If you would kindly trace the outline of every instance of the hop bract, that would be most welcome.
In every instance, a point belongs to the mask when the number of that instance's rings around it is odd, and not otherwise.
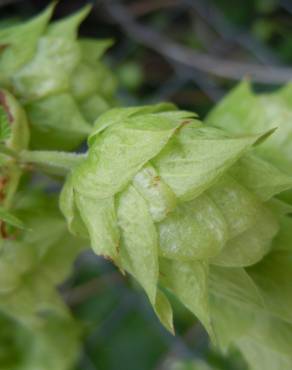
[[[171,103],[135,108],[113,109],[105,113],[96,121],[93,132],[89,138],[89,148],[87,156],[82,163],[73,169],[65,184],[61,196],[61,208],[73,233],[90,238],[92,247],[96,253],[110,259],[122,270],[132,275],[142,286],[162,323],[172,332],[172,309],[165,292],[170,291],[190,310],[199,318],[215,342],[226,348],[231,341],[235,343],[242,333],[238,326],[248,335],[250,327],[254,330],[255,316],[260,315],[262,319],[258,332],[264,331],[270,320],[270,313],[257,285],[245,269],[254,266],[272,251],[275,244],[274,240],[290,210],[289,206],[277,199],[275,195],[290,188],[292,184],[292,179],[271,164],[255,154],[255,148],[272,132],[250,135],[231,135],[218,128],[203,125],[193,113],[177,110]],[[236,322],[236,307],[243,311],[242,321]],[[225,323],[235,326],[234,331],[224,328]]]
[[[0,85],[14,94],[21,102],[26,112],[31,130],[31,147],[38,149],[59,149],[70,150],[79,145],[91,131],[91,124],[101,112],[105,111],[112,105],[114,100],[113,96],[116,86],[115,80],[107,67],[99,61],[103,53],[111,44],[111,40],[77,39],[78,26],[86,16],[90,10],[88,6],[72,16],[48,24],[55,6],[49,6],[45,11],[31,20],[0,29]]]

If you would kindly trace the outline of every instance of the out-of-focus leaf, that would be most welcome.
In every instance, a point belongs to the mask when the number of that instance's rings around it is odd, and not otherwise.
[[[18,151],[24,149],[28,148],[29,138],[29,132],[27,120],[25,112],[17,100],[6,90],[0,90],[0,104],[6,113],[11,131],[9,138],[7,138],[6,145],[14,150]]]
[[[269,254],[266,258],[256,265],[248,269],[248,272],[258,286],[265,300],[265,303],[268,309],[275,315],[282,319],[292,323],[292,297],[291,293],[292,271],[292,227],[291,229],[292,223],[290,218],[286,217],[281,223],[280,231],[273,243],[273,252]]]
[[[212,326],[215,333],[216,340],[222,349],[227,349],[230,344],[242,336],[248,333],[254,323],[253,321],[258,311],[263,308],[263,301],[257,287],[243,268],[227,268],[211,266],[209,274],[210,280],[210,309]]]
[[[79,108],[83,115],[85,119],[89,122],[94,122],[96,119],[98,117],[106,111],[110,109],[111,105],[111,103],[106,101],[103,97],[97,94],[94,94],[81,102],[80,101]]]
[[[84,120],[72,96],[65,92],[64,94],[56,95],[39,100],[29,104],[26,107],[29,120],[32,126],[32,149],[58,149],[69,150],[79,145],[86,137],[90,133],[91,129],[90,125]]]
[[[22,221],[6,209],[0,206],[0,220],[10,225],[14,226],[18,228],[25,228],[25,227]]]
[[[266,161],[255,155],[250,154],[242,157],[230,170],[230,175],[257,195],[261,200],[266,201],[275,195],[291,188],[292,184],[292,177],[288,176]]]
[[[84,61],[91,64],[95,64],[97,60],[101,57],[108,48],[112,46],[113,42],[113,40],[109,39],[98,40],[86,38],[82,38],[79,42],[80,47],[82,52],[82,57]]]
[[[75,13],[65,18],[51,23],[48,28],[47,33],[49,36],[63,37],[65,34],[67,38],[76,39],[77,35],[78,27],[87,16],[89,13],[91,9],[91,5],[87,5]]]
[[[267,347],[255,340],[247,337],[248,338],[243,338],[238,342],[238,346],[242,352],[249,365],[252,370],[263,370],[261,369],[270,370],[290,370],[292,366],[292,358],[284,355],[276,351],[271,350],[271,348]]]
[[[0,104],[0,142],[4,142],[11,137],[11,129],[8,117],[6,112],[4,108]]]
[[[0,45],[4,45],[5,47],[4,51],[0,55],[0,80],[7,83],[9,78],[22,66],[30,60],[34,54],[37,47],[37,43],[39,38],[44,31],[52,14],[54,6],[51,5],[41,14],[29,21],[18,25],[5,28],[0,30]]]
[[[27,101],[34,99],[41,98],[49,95],[63,92],[69,89],[70,83],[70,76],[73,71],[81,59],[81,53],[76,38],[76,34],[78,26],[88,13],[90,7],[86,7],[76,14],[63,20],[56,22],[49,26],[47,33],[39,39],[36,53],[31,61],[14,74],[13,78],[14,84],[18,94]]]
[[[291,174],[291,151],[292,127],[290,123],[292,118],[292,109],[282,95],[277,92],[269,94],[261,94],[257,95],[253,93],[249,82],[243,81],[214,108],[208,116],[206,120],[207,124],[219,127],[232,133],[243,134],[256,134],[270,129],[277,128],[274,134],[270,136],[267,140],[256,148],[257,153],[264,158],[286,173]]]

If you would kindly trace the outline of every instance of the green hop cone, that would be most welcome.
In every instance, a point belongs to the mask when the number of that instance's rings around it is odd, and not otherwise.
[[[292,209],[274,196],[292,187],[292,178],[273,165],[256,155],[256,150],[272,132],[250,135],[230,135],[220,129],[203,125],[193,113],[177,110],[172,104],[160,104],[152,106],[113,109],[103,114],[96,122],[88,141],[89,149],[86,158],[70,172],[61,194],[60,207],[73,234],[90,238],[92,248],[98,254],[113,261],[120,269],[132,275],[144,289],[159,319],[169,330],[173,331],[171,305],[165,293],[169,291],[177,297],[203,324],[213,340],[224,349],[229,345],[229,338],[225,338],[225,324],[234,326],[227,330],[233,343],[241,336],[245,320],[238,318],[233,322],[227,318],[235,306],[247,311],[247,320],[250,311],[267,316],[268,324],[270,312],[266,305],[264,294],[247,271],[272,253],[275,238],[281,229],[283,220]],[[243,330],[246,334],[251,326],[249,322]]]
[[[292,340],[292,241],[292,223],[291,218],[292,190],[288,187],[280,192],[274,192],[275,197],[271,201],[273,213],[278,215],[279,230],[272,243],[271,250],[262,260],[246,269],[248,279],[253,283],[264,304],[264,308],[224,300],[220,296],[212,295],[212,304],[213,316],[217,318],[217,331],[221,346],[226,349],[231,345],[237,346],[245,357],[251,369],[260,370],[288,370],[292,368],[291,344]],[[264,181],[261,177],[261,173],[266,173],[266,183],[282,181],[284,176],[291,176],[292,172],[292,124],[292,108],[291,83],[271,93],[256,94],[248,81],[243,81],[222,100],[209,114],[206,119],[207,125],[219,127],[232,134],[250,135],[255,134],[267,129],[276,128],[275,132],[262,143],[255,148],[258,163],[252,172],[241,164],[234,169],[240,181],[258,189],[258,196],[265,193]],[[282,171],[282,175],[266,171],[263,160],[272,164]],[[230,280],[235,278],[232,273]],[[287,204],[277,199],[285,200]],[[211,284],[216,284],[215,278]],[[220,291],[218,285],[216,290]]]
[[[102,112],[109,108],[114,102],[113,96],[116,88],[116,82],[110,71],[100,60],[103,53],[111,44],[110,40],[77,39],[77,33],[78,27],[91,9],[87,6],[75,14],[64,19],[48,24],[52,15],[54,6],[48,7],[45,11],[31,20],[13,26],[5,27],[0,30],[0,85],[10,91],[21,102],[26,112],[31,132],[31,148],[36,149],[48,149],[69,150],[78,146],[87,136],[91,131],[91,125],[94,119]]]

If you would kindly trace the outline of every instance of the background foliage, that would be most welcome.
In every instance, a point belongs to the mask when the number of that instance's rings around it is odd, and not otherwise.
[[[254,64],[269,65],[273,66],[272,73],[255,73],[252,77],[259,82],[254,87],[260,91],[269,91],[284,82],[286,68],[292,61],[292,8],[290,0],[250,0],[238,3],[230,0],[141,0],[137,1],[93,1],[93,10],[82,25],[80,33],[84,36],[109,37],[116,41],[107,55],[107,63],[117,76],[119,87],[118,97],[122,105],[151,103],[163,100],[171,100],[181,107],[196,111],[203,117],[214,103],[228,91],[241,76],[230,78],[235,68],[228,61],[240,62],[244,66]],[[83,352],[78,369],[87,370],[100,369],[121,370],[121,363],[126,370],[146,369],[195,370],[243,370],[247,367],[236,352],[227,358],[219,354],[209,346],[206,335],[201,327],[185,309],[175,299],[177,336],[173,337],[163,329],[154,315],[143,293],[136,289],[132,281],[119,275],[111,264],[86,251],[77,261],[73,275],[60,289],[76,318],[85,323],[82,329],[84,341]],[[1,19],[15,19],[32,16],[48,5],[48,1],[35,0],[25,1],[1,0]],[[168,50],[161,47],[160,34],[166,35],[177,46],[183,46],[217,62],[216,66],[210,65],[209,72],[205,70],[207,63],[198,62],[190,63],[177,50],[178,60],[169,59]],[[79,0],[70,1],[62,0],[58,5],[55,18],[67,15],[89,2]],[[116,9],[117,4],[123,6],[127,17],[131,17],[136,27],[142,24],[143,28],[129,28],[129,24]],[[51,189],[54,193],[55,185],[52,181]],[[226,77],[221,74],[224,65]],[[152,31],[150,42],[147,33]],[[37,183],[41,182],[43,178],[36,178]],[[6,335],[4,329],[0,335]]]

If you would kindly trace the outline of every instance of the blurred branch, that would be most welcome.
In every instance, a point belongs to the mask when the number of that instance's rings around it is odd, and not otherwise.
[[[167,8],[171,7],[178,6],[180,2],[180,0],[146,0],[142,2],[137,2],[130,5],[129,4],[129,8],[132,14],[138,17],[141,16],[145,15],[152,12],[163,8]]]
[[[182,337],[178,337],[178,340],[175,341],[173,346],[169,348],[169,351],[164,354],[160,360],[154,370],[168,370],[173,363],[178,360],[191,358],[195,357],[195,353],[194,349],[190,344],[196,343],[196,349],[201,346],[197,344],[202,344],[202,342],[206,342],[207,335],[202,326],[198,321],[197,323],[190,328]]]
[[[184,0],[184,3],[187,4],[196,11],[203,20],[212,28],[217,32],[219,36],[223,38],[225,42],[233,42],[252,53],[261,63],[266,64],[273,63],[280,64],[278,59],[271,50],[264,45],[251,35],[248,31],[239,29],[231,24],[223,15],[218,8],[217,8],[207,0],[202,1],[200,0]]]
[[[81,303],[85,301],[89,298],[96,295],[96,294],[101,292],[107,285],[122,281],[121,280],[120,274],[116,272],[112,272],[112,273],[104,275],[100,277],[92,279],[79,286],[73,288],[63,294],[67,304],[72,307]]]
[[[0,7],[1,7],[17,3],[21,1],[22,0],[1,0],[0,3]]]
[[[292,4],[290,0],[280,0],[280,4],[282,7],[283,8],[287,11],[292,14]]]
[[[109,14],[115,22],[117,22],[128,35],[131,38],[153,50],[165,57],[180,63],[184,65],[216,76],[230,79],[239,80],[245,77],[249,77],[256,82],[267,84],[282,84],[292,79],[292,68],[286,67],[280,67],[228,60],[192,50],[173,41],[159,32],[153,30],[148,27],[136,22],[127,9],[116,1],[105,1],[104,4]]]

